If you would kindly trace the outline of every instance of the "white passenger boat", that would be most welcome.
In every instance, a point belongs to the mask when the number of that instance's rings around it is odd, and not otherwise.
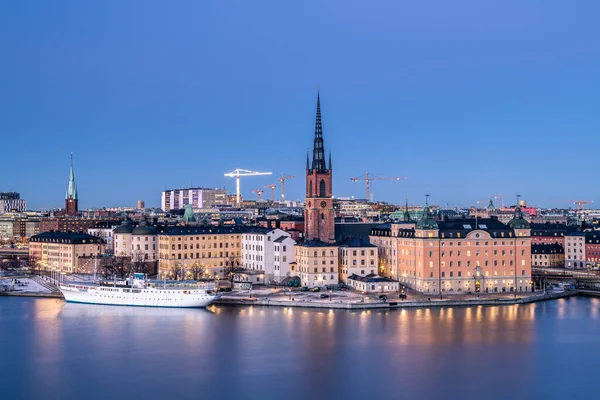
[[[206,307],[219,297],[213,283],[201,283],[185,284],[170,282],[147,281],[144,274],[135,273],[132,278],[122,281],[108,281],[97,283],[79,283],[63,284],[59,287],[67,302],[110,305],[160,307],[170,307],[191,308]]]

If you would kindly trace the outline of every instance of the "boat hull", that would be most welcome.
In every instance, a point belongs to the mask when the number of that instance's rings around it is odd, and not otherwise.
[[[147,289],[137,290],[107,287],[103,288],[93,288],[60,286],[60,289],[67,302],[77,303],[109,305],[149,307],[199,308],[207,307],[218,297],[205,291],[191,290],[187,291],[181,290],[173,290]]]

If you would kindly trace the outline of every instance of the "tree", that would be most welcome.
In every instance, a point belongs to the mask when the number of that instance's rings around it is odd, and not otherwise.
[[[31,274],[35,275],[39,274],[41,266],[41,263],[39,259],[36,255],[30,255],[29,258],[28,263],[30,270]]]
[[[103,258],[100,264],[100,273],[106,278],[114,277],[116,278],[123,279],[130,273],[131,267],[131,263],[127,257],[112,256]]]
[[[233,254],[229,256],[224,269],[224,277],[229,280],[231,285],[233,286],[233,283],[236,277],[238,277],[240,272],[244,269],[240,267],[241,263],[238,256]]]
[[[176,262],[170,269],[168,275],[174,280],[183,280],[183,273],[184,273],[181,262]]]
[[[131,261],[129,267],[129,271],[132,273],[149,273],[149,267],[146,261],[144,252],[139,251],[135,251],[132,255]]]
[[[202,278],[206,271],[205,267],[197,262],[194,262],[190,268],[191,276],[192,274],[192,279],[197,281],[198,280]]]

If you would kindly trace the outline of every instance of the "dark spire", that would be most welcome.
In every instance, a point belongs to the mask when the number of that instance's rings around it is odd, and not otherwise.
[[[410,222],[410,214],[408,208],[408,201],[406,196],[406,201],[404,215],[404,221],[409,222]]]
[[[331,153],[331,151],[329,151],[329,170],[333,169],[332,168]]]
[[[308,170],[310,169],[309,162],[309,154],[307,149],[306,167],[307,171]]]
[[[326,168],[324,152],[324,148],[322,126],[321,114],[320,105],[320,94],[318,91],[317,103],[316,116],[315,131],[313,152],[312,169],[318,172],[326,172]]]

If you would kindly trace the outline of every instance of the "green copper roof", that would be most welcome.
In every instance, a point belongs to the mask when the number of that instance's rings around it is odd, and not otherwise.
[[[66,199],[70,199],[71,198],[76,200],[77,198],[77,188],[75,182],[73,166],[73,155],[71,152],[71,161],[69,179],[68,187],[66,193]]]
[[[184,214],[182,218],[182,222],[195,222],[196,220],[192,207],[190,204],[186,204],[188,205],[185,205],[185,210]]]

